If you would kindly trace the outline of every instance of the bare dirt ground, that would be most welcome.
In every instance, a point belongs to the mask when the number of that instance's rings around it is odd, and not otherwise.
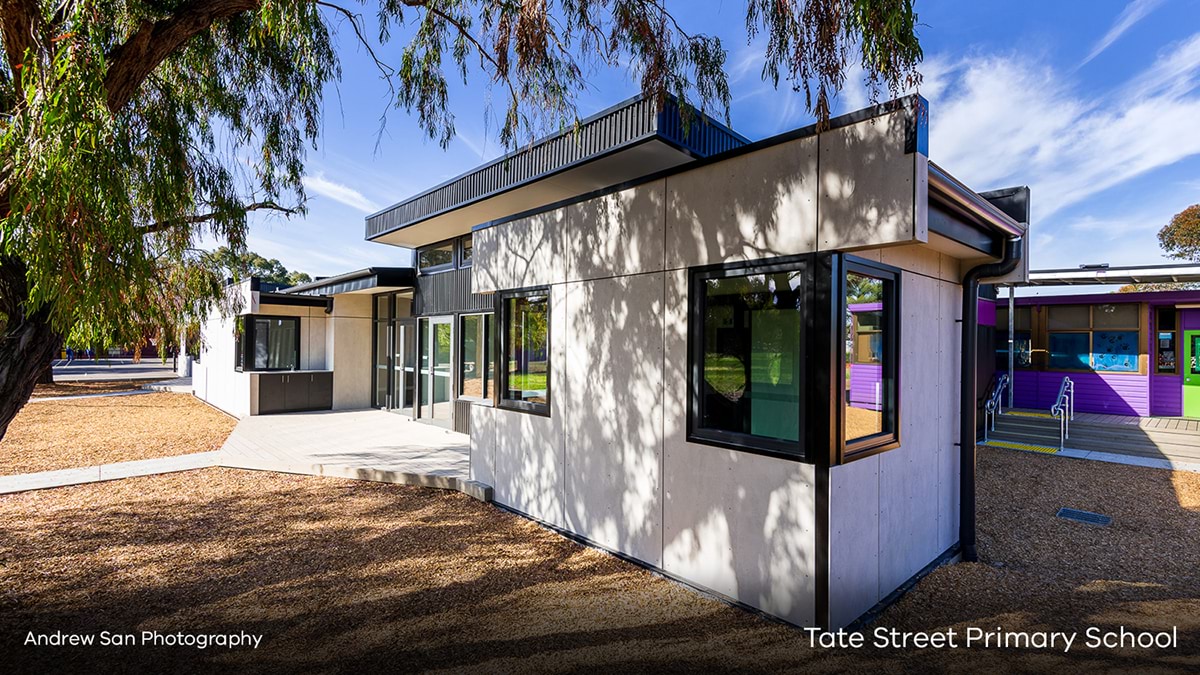
[[[0,445],[0,475],[6,475],[92,466],[101,464],[211,451],[219,449],[237,421],[189,395],[157,392],[141,395],[91,398],[28,403],[14,419]],[[125,383],[104,383],[113,386]]]
[[[144,664],[158,671],[202,672],[240,666],[269,671],[370,672],[374,670],[508,672],[653,671],[768,672],[921,671],[1002,672],[1086,671],[1194,672],[1200,663],[1200,553],[1196,544],[1200,476],[982,448],[980,504],[982,562],[940,568],[871,626],[924,631],[966,626],[1082,630],[1088,626],[1158,629],[1179,625],[1181,646],[1174,650],[1075,650],[1069,655],[1038,650],[883,650],[833,651],[808,648],[806,634],[720,603],[600,552],[577,545],[522,518],[451,492],[340,480],[212,469],[0,497],[0,650],[17,671],[69,668],[118,669]],[[28,633],[85,632],[263,633],[258,650],[178,647],[25,647]],[[1055,520],[1060,505],[1100,511],[1116,518],[1108,530]]]

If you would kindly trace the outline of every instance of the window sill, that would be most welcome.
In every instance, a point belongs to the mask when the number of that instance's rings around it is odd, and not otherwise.
[[[802,451],[794,451],[783,449],[776,449],[760,446],[743,444],[730,440],[724,440],[700,434],[690,433],[685,437],[688,443],[713,447],[770,457],[783,460],[804,463],[812,463]]]
[[[548,404],[544,405],[521,404],[520,402],[501,400],[495,407],[502,410],[505,410],[549,418],[551,416]]]

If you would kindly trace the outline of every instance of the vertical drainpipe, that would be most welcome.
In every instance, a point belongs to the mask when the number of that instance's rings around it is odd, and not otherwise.
[[[959,537],[962,559],[969,562],[978,561],[976,541],[976,443],[978,318],[978,291],[980,279],[1003,276],[1016,268],[1023,256],[1023,239],[1016,237],[1007,240],[1001,260],[973,267],[963,276],[961,356],[960,427],[960,520]]]

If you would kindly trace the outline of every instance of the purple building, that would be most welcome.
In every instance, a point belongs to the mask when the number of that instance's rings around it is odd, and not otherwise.
[[[1191,395],[1185,396],[1185,363],[1200,375],[1194,356],[1200,349],[1200,290],[1126,293],[1095,293],[1080,295],[1021,297],[1014,300],[1013,341],[1014,407],[1046,410],[1053,404],[1064,375],[1074,381],[1076,411],[1135,416],[1196,416],[1200,411],[1200,390],[1193,405]],[[1003,373],[1009,370],[1008,353],[1009,308],[1006,298],[996,301],[980,300],[979,324],[982,328],[994,327],[995,371]]]

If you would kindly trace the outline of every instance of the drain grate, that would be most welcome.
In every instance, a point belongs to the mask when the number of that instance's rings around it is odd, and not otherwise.
[[[1056,513],[1057,517],[1097,526],[1105,527],[1111,524],[1112,518],[1108,516],[1096,513],[1063,507]]]

